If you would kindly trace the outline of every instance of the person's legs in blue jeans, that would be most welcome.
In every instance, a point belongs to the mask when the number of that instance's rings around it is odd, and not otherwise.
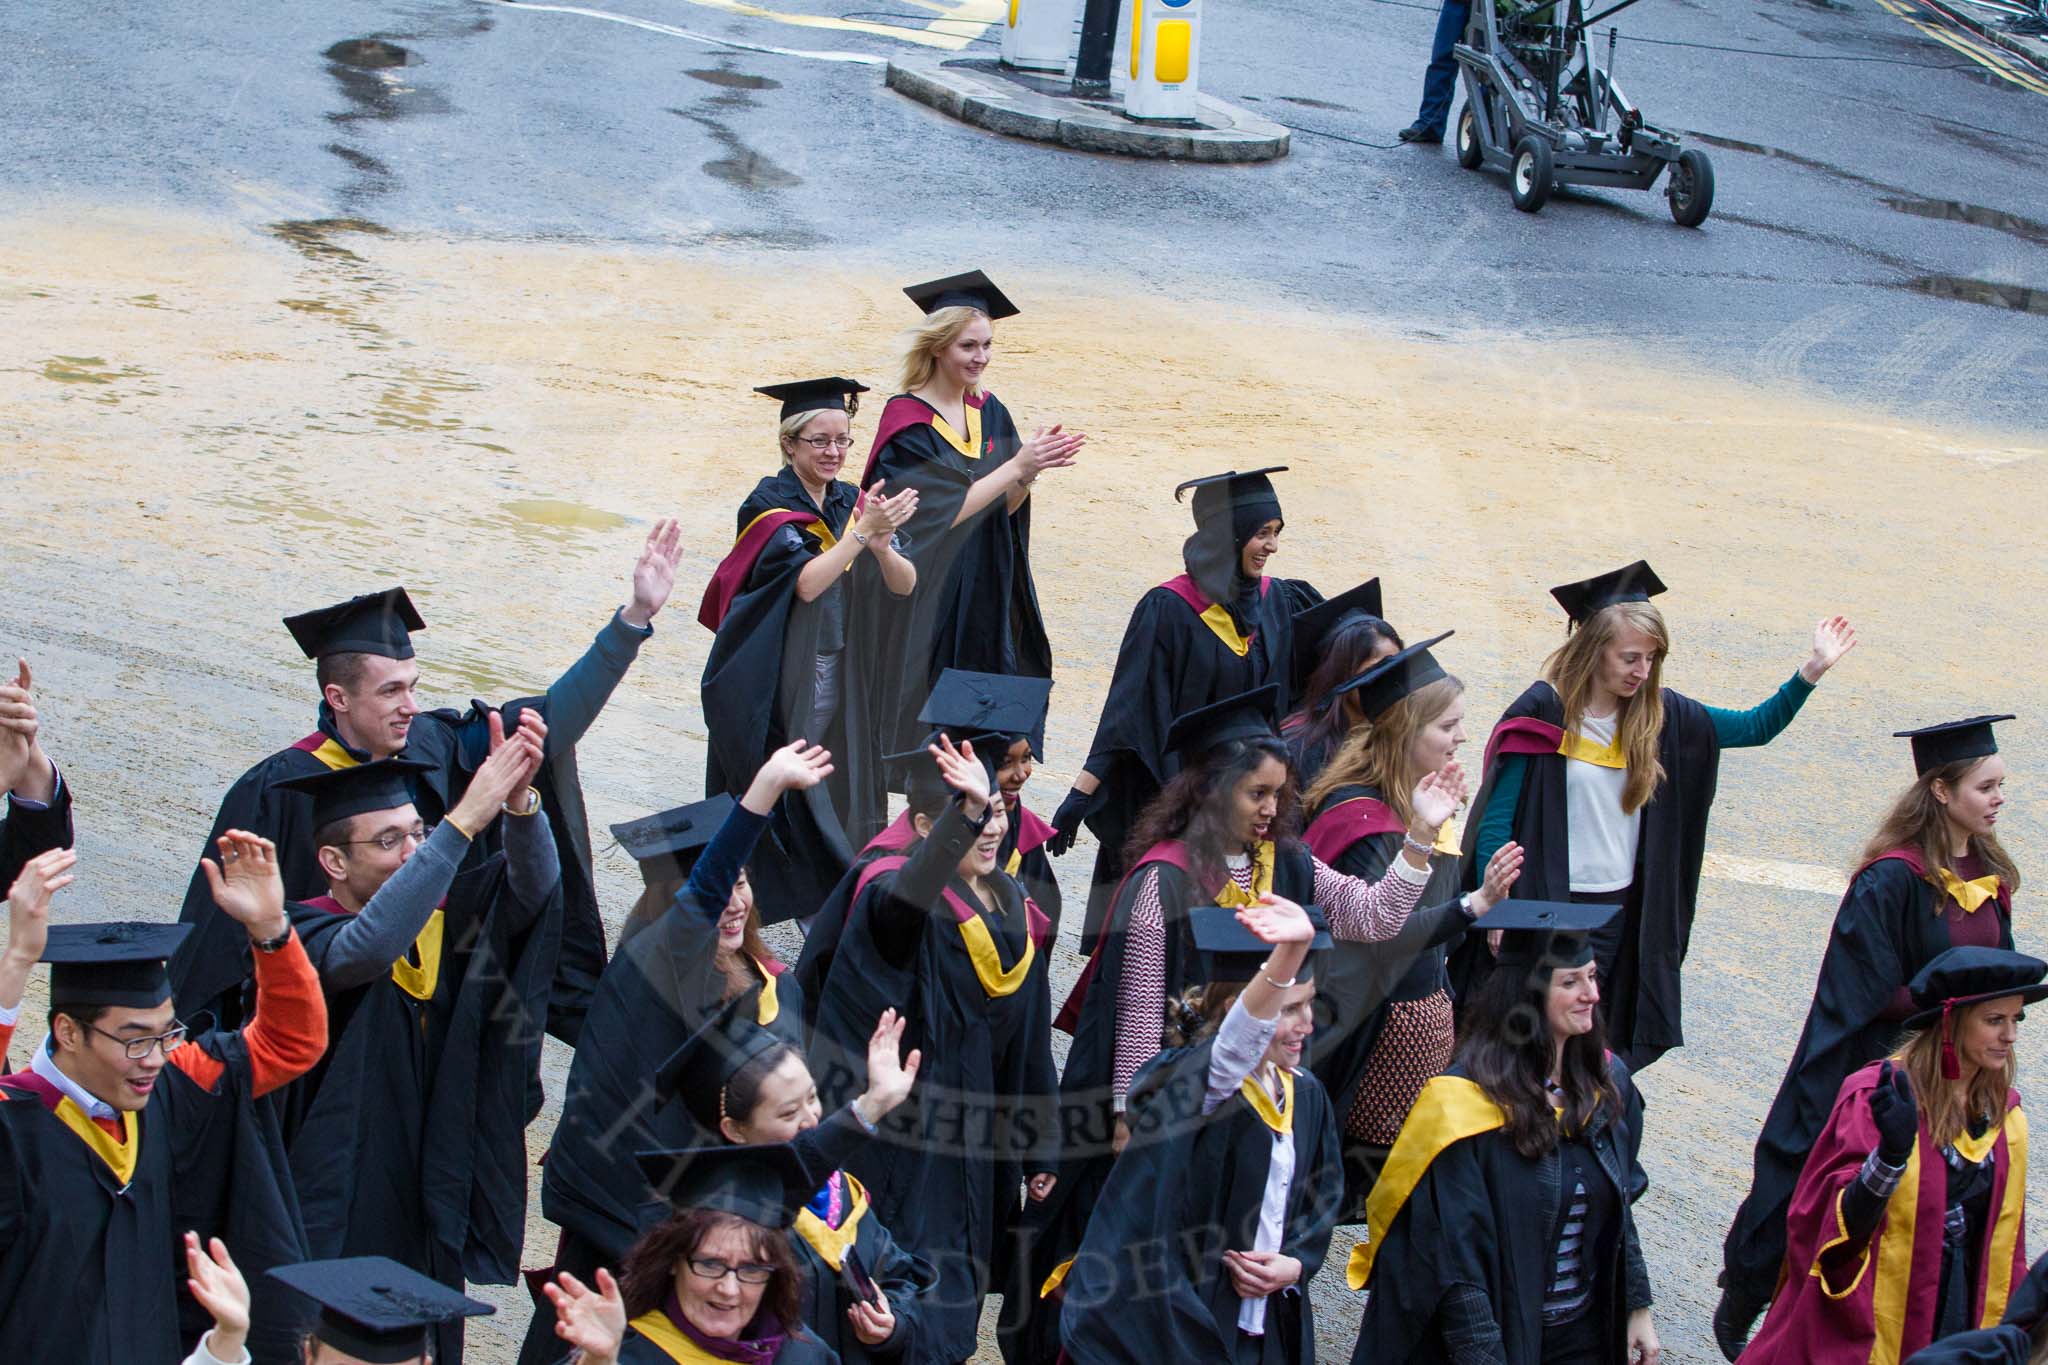
[[[1423,98],[1416,120],[1402,132],[1404,140],[1440,141],[1444,133],[1456,85],[1456,63],[1452,55],[1453,48],[1462,38],[1469,19],[1469,0],[1444,0],[1440,10],[1429,63],[1425,75]]]

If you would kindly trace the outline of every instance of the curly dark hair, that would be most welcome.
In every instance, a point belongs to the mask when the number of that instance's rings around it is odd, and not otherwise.
[[[1182,840],[1188,851],[1191,869],[1204,885],[1216,886],[1226,877],[1224,859],[1243,848],[1231,829],[1234,819],[1232,801],[1238,784],[1270,758],[1288,768],[1270,835],[1276,844],[1293,840],[1298,832],[1299,796],[1286,745],[1274,736],[1229,741],[1174,777],[1142,811],[1125,847],[1125,866],[1135,865],[1152,846],[1171,840]]]
[[[1552,1040],[1547,1019],[1548,992],[1556,964],[1541,962],[1531,965],[1504,962],[1487,975],[1469,999],[1456,1061],[1506,1115],[1506,1133],[1520,1155],[1533,1159],[1555,1148],[1561,1128],[1546,1086],[1551,1064]],[[1596,1010],[1591,1031],[1566,1040],[1562,1057],[1563,1128],[1574,1133],[1585,1132],[1605,1105],[1611,1116],[1621,1113],[1620,1097],[1607,1069],[1604,1023]]]
[[[785,1232],[761,1226],[731,1213],[706,1208],[680,1212],[646,1232],[626,1253],[618,1279],[628,1319],[662,1308],[673,1290],[677,1268],[697,1250],[712,1231],[736,1225],[753,1236],[752,1255],[776,1270],[763,1292],[759,1312],[777,1321],[781,1331],[794,1331],[802,1325],[803,1271],[799,1268]]]

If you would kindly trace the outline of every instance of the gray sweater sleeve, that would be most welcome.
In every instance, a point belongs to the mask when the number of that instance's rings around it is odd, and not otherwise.
[[[552,830],[544,813],[538,812],[530,816],[502,815],[507,884],[515,911],[511,928],[516,931],[525,927],[545,908],[561,881],[560,863]]]
[[[318,965],[323,985],[330,991],[352,989],[384,975],[409,948],[445,897],[470,843],[452,823],[443,820],[430,837],[331,940]]]
[[[652,626],[642,629],[626,623],[618,611],[598,633],[589,649],[547,690],[547,755],[552,756],[574,746],[580,741],[634,661],[642,644],[654,634]]]

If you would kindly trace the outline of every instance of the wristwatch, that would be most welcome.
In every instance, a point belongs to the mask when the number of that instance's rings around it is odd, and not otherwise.
[[[290,941],[292,936],[292,928],[288,920],[286,927],[283,932],[274,938],[262,940],[252,940],[253,947],[258,951],[267,954],[272,954],[278,951]]]
[[[1472,893],[1468,892],[1460,897],[1458,904],[1459,910],[1469,924],[1475,923],[1478,917],[1472,907]]]
[[[520,808],[515,809],[509,800],[501,805],[501,810],[508,815],[518,817],[529,817],[539,812],[542,804],[542,799],[536,788],[530,786],[525,789],[525,799]]]
[[[855,529],[850,532],[852,538],[858,546],[865,548],[869,542],[869,537]]]

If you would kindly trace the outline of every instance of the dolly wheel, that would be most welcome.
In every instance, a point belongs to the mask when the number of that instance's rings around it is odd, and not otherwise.
[[[1714,196],[1714,177],[1711,163],[1705,152],[1695,148],[1684,148],[1670,171],[1667,193],[1671,214],[1677,224],[1684,227],[1697,227],[1708,218]]]
[[[1525,212],[1533,213],[1541,209],[1552,192],[1553,158],[1548,144],[1539,138],[1529,134],[1516,143],[1511,167],[1510,184],[1512,198],[1516,207]]]
[[[1482,165],[1483,153],[1474,110],[1468,102],[1461,115],[1456,129],[1456,155],[1459,166],[1469,170],[1477,170]]]

